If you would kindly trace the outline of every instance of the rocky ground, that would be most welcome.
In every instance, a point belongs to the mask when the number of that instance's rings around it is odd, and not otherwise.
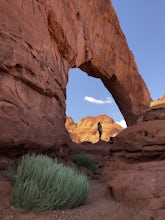
[[[163,204],[164,184],[163,186],[164,179],[164,175],[160,175],[164,173],[165,168],[164,161],[150,165],[150,163],[127,164],[125,164],[120,161],[109,160],[109,150],[110,144],[100,141],[99,143],[94,145],[89,143],[85,143],[81,145],[73,145],[71,154],[83,152],[88,154],[96,159],[97,163],[97,172],[89,177],[91,186],[90,194],[86,204],[74,209],[63,211],[55,211],[46,213],[41,215],[37,215],[33,213],[22,213],[10,205],[10,200],[12,185],[11,181],[9,180],[7,172],[3,169],[7,163],[7,158],[1,158],[0,185],[0,192],[1,196],[0,205],[0,219],[5,220],[48,220],[115,220],[164,220],[165,214]],[[151,202],[154,209],[149,209],[136,206],[135,202],[145,204],[141,201],[137,199],[143,199],[143,195],[152,196]],[[154,200],[154,196],[151,194],[156,192],[152,188],[157,187],[157,200]],[[156,187],[150,178],[156,178],[157,185]],[[71,162],[69,157],[67,162]],[[108,161],[105,165],[105,162],[108,158]],[[148,190],[147,191],[147,183],[148,184]]]
[[[90,179],[91,189],[90,194],[88,200],[86,204],[80,207],[74,209],[63,211],[57,211],[51,212],[41,215],[37,215],[33,213],[22,213],[14,209],[10,204],[10,194],[11,186],[7,178],[7,177],[1,176],[1,180],[0,184],[5,190],[2,195],[0,202],[0,220],[32,220],[30,219],[38,220],[103,220],[101,219],[108,220],[141,220],[150,219],[139,213],[137,209],[129,208],[122,203],[115,201],[110,193],[107,186],[102,181]]]

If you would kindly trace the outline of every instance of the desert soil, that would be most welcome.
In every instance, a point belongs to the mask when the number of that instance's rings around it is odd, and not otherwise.
[[[1,196],[0,207],[0,219],[3,220],[149,220],[145,216],[139,213],[138,210],[124,206],[123,204],[114,200],[105,184],[99,180],[95,179],[90,179],[91,188],[89,196],[86,204],[77,208],[69,210],[63,211],[58,211],[48,212],[42,215],[37,215],[33,213],[22,213],[15,209],[9,205],[10,196],[9,193],[3,199]]]

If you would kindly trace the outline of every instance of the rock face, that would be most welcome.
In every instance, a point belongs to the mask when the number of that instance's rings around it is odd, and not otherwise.
[[[9,151],[15,146],[20,146],[20,150],[38,146],[39,148],[54,149],[60,145],[64,145],[70,141],[69,136],[65,129],[66,89],[68,78],[68,72],[70,68],[78,67],[87,72],[88,74],[101,79],[108,90],[110,91],[129,125],[136,123],[138,116],[148,107],[151,100],[150,95],[143,80],[139,74],[135,63],[134,58],[127,45],[125,37],[120,28],[117,17],[110,1],[104,0],[103,1],[97,0],[83,1],[79,0],[65,1],[35,0],[37,1],[15,0],[9,1],[1,0],[0,9],[0,114],[0,145],[1,151]]]
[[[116,202],[123,202],[129,206],[139,208],[139,213],[146,213],[146,220],[152,219],[159,220],[163,220],[165,213],[164,205],[165,201],[165,189],[164,185],[165,179],[165,161],[155,161],[157,162],[149,161],[151,162],[128,163],[114,158],[107,162],[104,171],[104,177],[106,181],[109,186],[109,189]]]
[[[163,100],[159,103],[142,114],[137,124],[129,127],[119,133],[118,136],[113,139],[113,142],[110,146],[110,156],[108,161],[105,166],[103,175],[115,199],[137,207],[152,213],[153,219],[163,219],[165,212],[164,206],[165,202],[165,189],[164,185],[165,179],[165,131],[165,110]]]
[[[163,159],[165,159],[165,106],[165,99],[163,98],[157,101],[153,102],[152,103],[152,107],[142,114],[138,121],[138,123],[129,127],[121,132],[120,133],[117,137],[113,139],[113,143],[110,148],[110,151],[115,154],[120,154],[124,158],[136,159],[140,160]]]
[[[67,117],[66,122],[66,124],[65,124],[68,131],[73,142],[77,143],[84,142],[88,142],[95,143],[99,141],[99,134],[97,130],[97,126],[98,122],[101,122],[102,128],[103,129],[102,133],[102,137],[101,139],[105,141],[109,141],[111,136],[112,137],[113,137],[117,135],[123,129],[120,125],[116,123],[109,117],[105,115],[99,115],[101,116],[86,117],[80,120],[77,124],[73,122],[73,120],[71,117]]]

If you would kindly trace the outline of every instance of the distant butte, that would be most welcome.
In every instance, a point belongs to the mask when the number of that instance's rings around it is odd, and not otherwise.
[[[97,126],[98,122],[101,122],[102,128],[103,130],[101,139],[104,141],[110,141],[110,137],[113,137],[117,135],[123,128],[111,118],[105,115],[101,115],[97,116],[89,116],[82,119],[77,123],[74,123],[73,119],[71,117],[67,117],[66,122],[66,124],[65,124],[68,131],[73,142],[78,143],[84,142],[88,142],[95,143],[99,141],[99,135],[97,130]]]

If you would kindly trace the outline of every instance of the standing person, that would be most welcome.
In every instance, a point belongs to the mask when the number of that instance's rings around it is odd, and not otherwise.
[[[98,129],[97,127],[99,134],[99,140],[101,140],[102,132],[102,127],[100,122],[98,122]]]

